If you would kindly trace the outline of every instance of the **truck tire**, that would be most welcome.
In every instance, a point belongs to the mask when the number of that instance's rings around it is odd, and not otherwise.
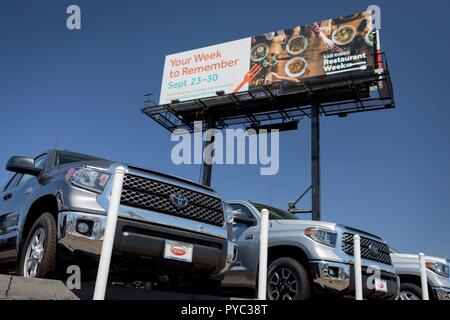
[[[422,292],[421,287],[411,283],[401,283],[400,286],[400,291],[398,295],[398,300],[421,300],[422,298]]]
[[[308,274],[303,265],[293,258],[283,257],[275,260],[270,264],[268,269],[267,290],[267,300],[309,300],[311,297],[311,289]]]
[[[18,267],[18,275],[25,277],[40,278],[51,275],[55,271],[56,265],[56,250],[57,242],[56,223],[54,217],[49,213],[43,213],[35,222],[28,233],[27,237],[21,250],[21,258]]]

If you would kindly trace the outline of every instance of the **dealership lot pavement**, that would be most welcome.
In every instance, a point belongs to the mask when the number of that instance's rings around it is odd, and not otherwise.
[[[36,279],[7,275],[0,275],[0,300],[91,300],[94,292],[94,283],[82,283],[81,290],[69,290],[62,281],[46,279]],[[106,299],[109,300],[239,300],[244,298],[238,298],[223,294],[221,295],[216,295],[208,293],[177,292],[162,290],[153,290],[134,288],[121,285],[109,285],[106,292]]]

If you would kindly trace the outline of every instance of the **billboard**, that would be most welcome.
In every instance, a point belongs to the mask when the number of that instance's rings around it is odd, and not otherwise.
[[[183,101],[213,96],[219,91],[223,91],[227,94],[244,91],[267,84],[286,86],[299,83],[304,79],[315,77],[325,77],[338,74],[375,69],[374,50],[374,34],[372,30],[372,18],[370,10],[349,15],[277,31],[220,44],[165,56],[165,60],[160,97],[160,104],[170,103],[175,100]]]

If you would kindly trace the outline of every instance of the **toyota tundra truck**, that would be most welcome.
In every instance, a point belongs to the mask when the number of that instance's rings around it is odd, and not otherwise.
[[[398,297],[399,300],[422,300],[421,275],[418,254],[413,254],[401,253],[391,248],[391,256],[396,272],[400,278],[400,291]],[[433,300],[450,300],[450,265],[448,260],[441,257],[425,256],[425,262],[429,296]]]
[[[257,286],[258,266],[259,251],[260,211],[265,208],[269,210],[268,268],[266,297],[272,300],[305,300],[317,295],[333,297],[355,297],[354,274],[354,255],[353,238],[357,233],[361,238],[363,296],[367,299],[395,299],[399,289],[399,279],[392,264],[388,245],[384,240],[370,233],[335,223],[302,220],[292,213],[267,205],[249,201],[228,201],[228,211],[233,213],[235,234],[239,247],[238,255],[235,263],[222,282],[224,289],[249,287],[254,292]]]
[[[121,165],[126,169],[120,203],[111,270],[111,274],[132,278],[145,275],[157,279],[181,279],[220,278],[230,267],[236,256],[237,248],[232,229],[224,213],[224,205],[217,193],[210,188],[187,180],[132,165],[120,164],[93,156],[62,150],[50,150],[35,158],[23,157],[13,157],[8,161],[6,169],[15,173],[0,192],[0,265],[4,272],[14,271],[23,277],[46,277],[54,273],[59,265],[66,263],[87,265],[81,271],[85,273],[91,270],[95,274],[101,248],[112,185],[111,177],[117,165]]]

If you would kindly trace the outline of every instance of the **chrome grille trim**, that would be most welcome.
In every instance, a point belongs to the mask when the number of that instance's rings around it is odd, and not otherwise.
[[[368,238],[361,236],[361,257],[365,259],[371,260],[387,264],[391,264],[392,262],[391,260],[389,246],[385,243]],[[344,232],[342,238],[342,244],[341,249],[347,254],[353,256],[354,254],[354,247],[353,240],[354,234],[352,233]],[[374,253],[370,248],[370,246],[376,246],[378,249],[378,253]]]
[[[222,201],[218,198],[164,182],[130,174],[126,174],[124,179],[121,200],[121,204],[129,206],[163,213],[178,216],[219,226],[223,225],[224,221],[224,217]],[[170,200],[170,194],[179,193],[185,195],[189,200],[189,205],[184,208],[178,208],[173,205]]]

